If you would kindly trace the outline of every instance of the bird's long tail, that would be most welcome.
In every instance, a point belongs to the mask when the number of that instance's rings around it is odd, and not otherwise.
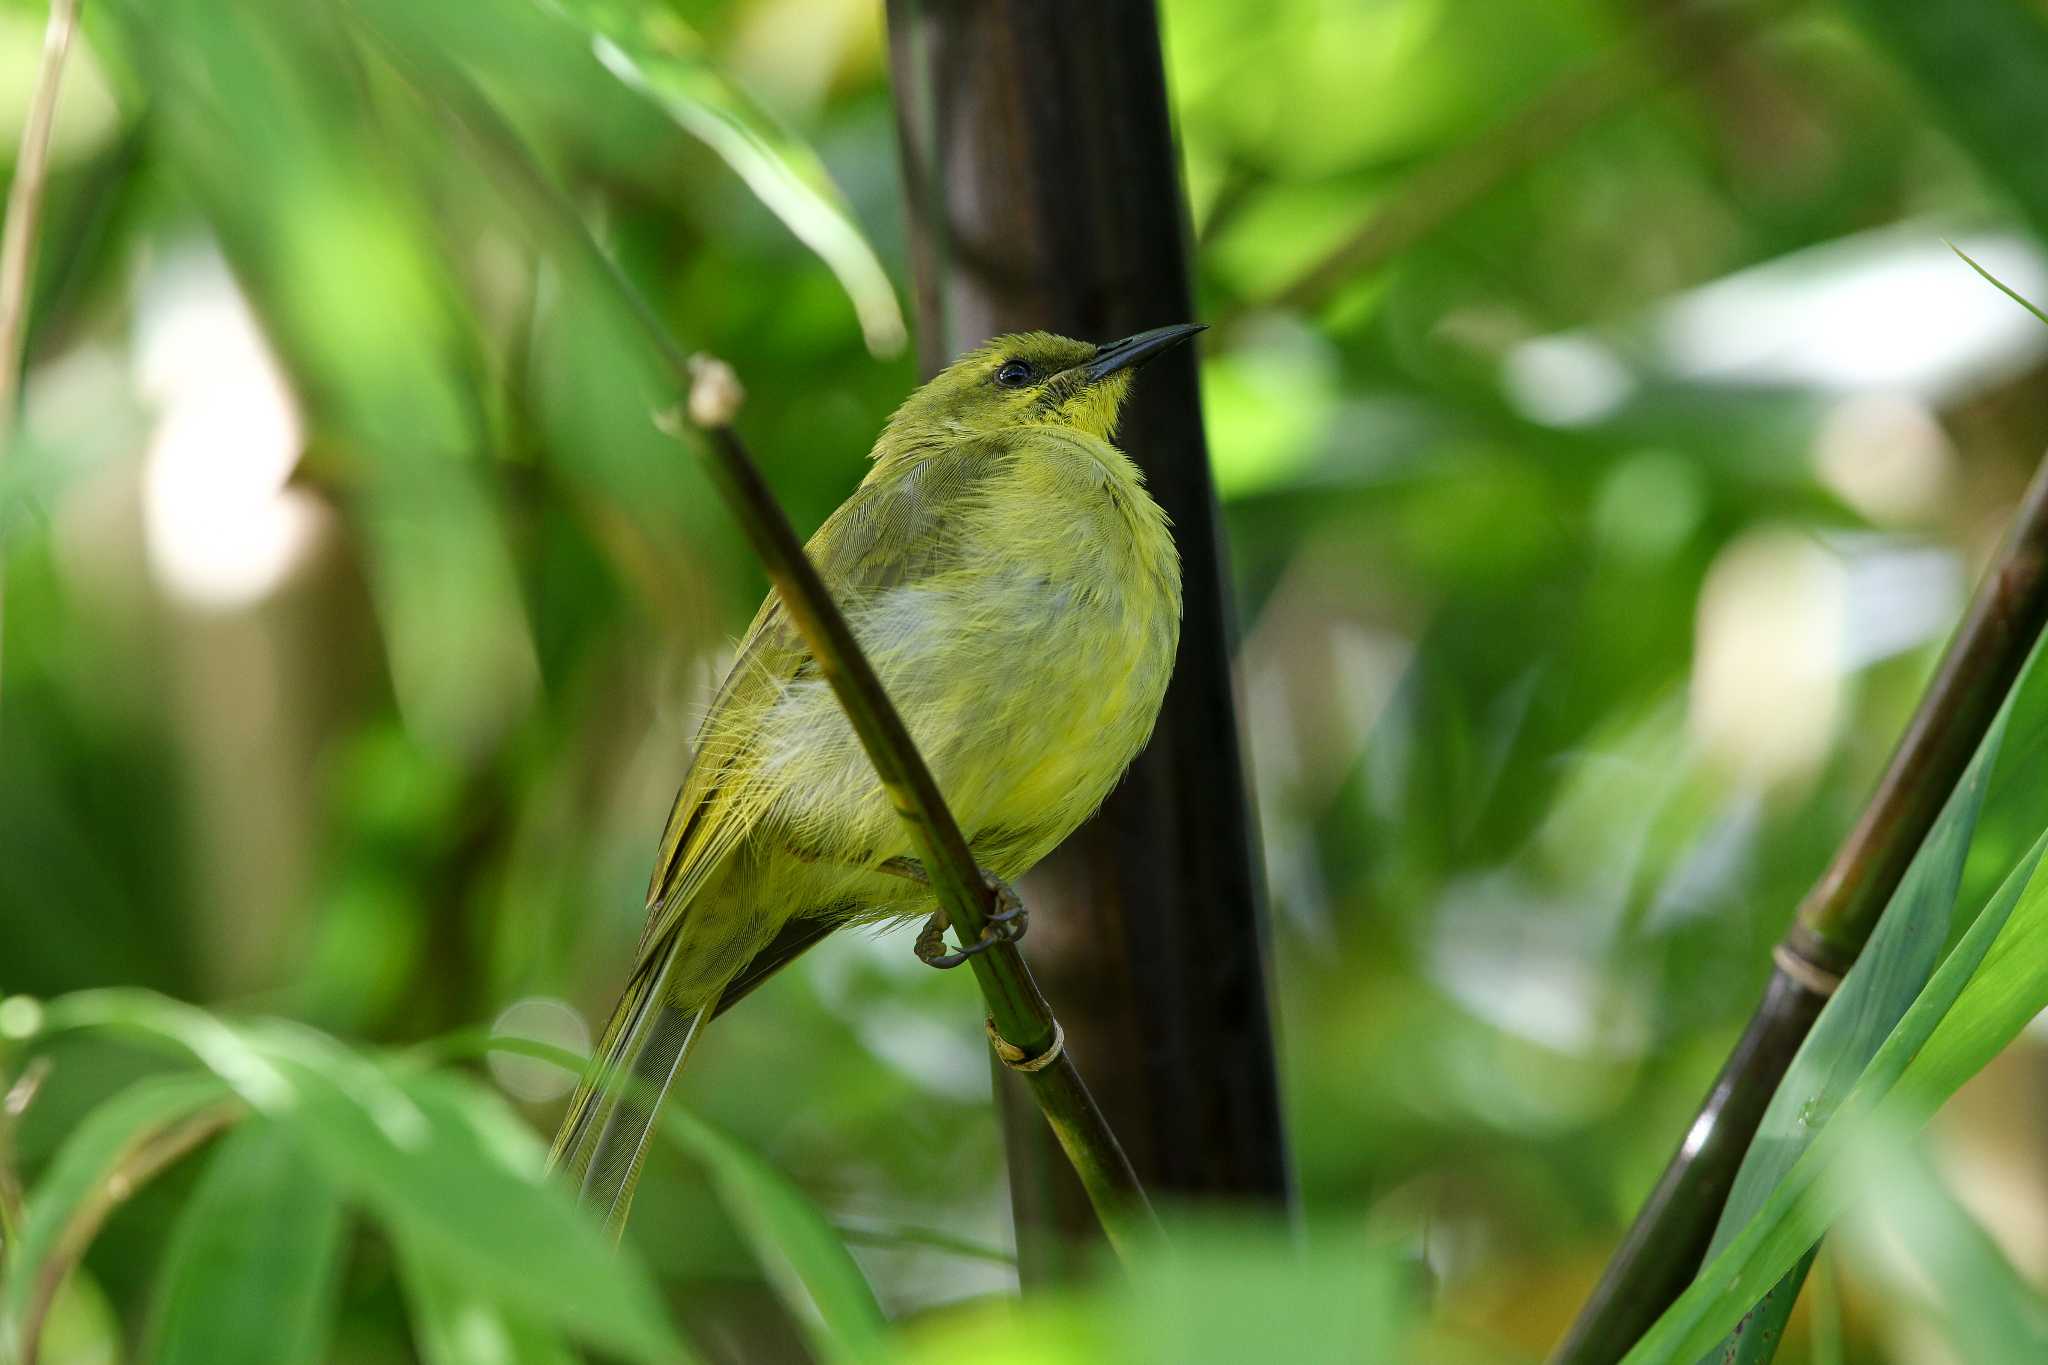
[[[578,1186],[580,1202],[601,1212],[614,1239],[621,1234],[663,1098],[692,1046],[716,1008],[715,997],[694,1008],[679,1007],[661,998],[675,947],[673,937],[665,947],[644,956],[607,1025],[589,1071],[571,1101],[550,1156],[550,1168],[560,1170]]]

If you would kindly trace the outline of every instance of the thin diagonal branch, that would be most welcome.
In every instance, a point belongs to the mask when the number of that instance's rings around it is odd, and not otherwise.
[[[982,937],[996,903],[928,767],[776,499],[730,422],[733,406],[717,402],[717,384],[729,381],[730,370],[694,363],[638,290],[599,246],[568,200],[531,158],[522,141],[469,78],[433,55],[397,42],[385,47],[517,194],[609,284],[690,397],[691,418],[703,436],[713,479],[755,549],[793,622],[823,670],[910,835],[941,903],[963,944]],[[1014,945],[1001,942],[970,959],[995,1030],[1026,1059],[1052,1059],[1025,1075],[1046,1117],[1080,1176],[1113,1242],[1122,1247],[1157,1228],[1156,1218],[1126,1156],[1063,1047],[1053,1014]]]
[[[81,0],[52,0],[44,47],[8,193],[4,228],[0,228],[0,461],[4,461],[12,442],[17,413],[34,252],[47,178],[48,155],[61,76],[77,24]],[[0,563],[0,626],[4,626],[4,563]]]

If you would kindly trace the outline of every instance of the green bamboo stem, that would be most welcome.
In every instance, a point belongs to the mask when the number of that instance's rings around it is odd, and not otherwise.
[[[2004,545],[1988,570],[1872,796],[1826,869],[1800,904],[1794,923],[1773,951],[1773,972],[1760,1005],[1656,1186],[1553,1360],[1553,1365],[1609,1365],[1621,1357],[1689,1284],[1699,1267],[1762,1114],[1822,1007],[1860,954],[1907,869],[2018,677],[2048,618],[2048,458],[2026,491]]]
[[[539,167],[498,112],[466,76],[442,61],[393,43],[389,48],[517,193],[540,211],[613,289],[657,353],[691,395],[686,409],[702,437],[708,469],[844,709],[906,829],[961,943],[979,940],[998,907],[926,763],[794,530],[731,422],[738,396],[728,368],[687,354],[635,286],[601,249],[573,207]],[[1063,1046],[1052,1060],[1025,1072],[1034,1096],[1086,1188],[1106,1231],[1120,1252],[1157,1228],[1156,1216],[1127,1158]],[[970,959],[994,1029],[1028,1062],[1042,1062],[1061,1035],[1055,1017],[1013,944],[1001,942]]]

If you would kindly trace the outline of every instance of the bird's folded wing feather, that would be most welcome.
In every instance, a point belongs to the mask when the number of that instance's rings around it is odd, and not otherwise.
[[[750,778],[762,720],[789,682],[814,665],[811,654],[785,613],[779,595],[771,592],[743,639],[733,664],[698,733],[696,754],[666,824],[649,890],[649,917],[640,947],[643,955],[676,927],[702,881],[731,852],[771,804]],[[1014,437],[999,433],[881,464],[821,527],[806,547],[842,611],[851,613],[888,588],[924,580],[956,564],[963,542],[956,532],[967,508],[1014,454]]]

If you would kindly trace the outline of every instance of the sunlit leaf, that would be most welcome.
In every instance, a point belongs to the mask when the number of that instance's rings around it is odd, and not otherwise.
[[[817,1350],[828,1360],[871,1361],[887,1358],[886,1322],[870,1286],[835,1229],[803,1193],[765,1161],[680,1106],[671,1106],[664,1117],[664,1133],[698,1160],[714,1180],[723,1203],[776,1283],[784,1301],[796,1308]],[[495,1050],[530,1057],[581,1075],[587,1060],[551,1044],[523,1038],[469,1032],[438,1040],[414,1052],[412,1060],[418,1063]]]
[[[891,356],[901,349],[907,336],[894,288],[814,150],[746,100],[694,46],[684,43],[673,16],[652,9],[636,10],[610,0],[537,0],[587,31],[594,55],[622,83],[656,103],[673,121],[716,153],[772,212],[834,272],[854,305],[870,351]]]

